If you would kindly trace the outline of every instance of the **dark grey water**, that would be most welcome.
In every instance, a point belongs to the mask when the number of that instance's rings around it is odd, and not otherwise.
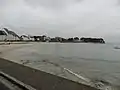
[[[120,86],[120,50],[118,49],[114,49],[114,46],[118,46],[120,45],[106,44],[91,44],[79,43],[81,44],[75,43],[34,43],[23,48],[18,48],[14,50],[8,52],[8,53],[6,56],[10,58],[11,56],[11,60],[37,69],[45,71],[56,75],[64,77],[72,80],[85,83],[90,81],[95,82],[102,82],[108,85],[119,86]],[[78,79],[82,77],[76,76],[79,75],[83,77],[85,77],[81,79],[83,80],[85,79],[85,82],[82,81]],[[68,71],[62,70],[64,69],[68,69]],[[69,70],[72,71],[73,75],[69,71]],[[77,74],[78,75],[75,75],[73,74]]]

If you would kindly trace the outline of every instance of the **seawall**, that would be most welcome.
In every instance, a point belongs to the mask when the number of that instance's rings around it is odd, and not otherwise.
[[[38,90],[98,90],[89,86],[85,85],[69,80],[53,75],[45,72],[41,71],[28,67],[12,62],[2,58],[0,58],[0,69],[1,71],[6,73],[15,78],[21,81],[26,84],[30,85]]]

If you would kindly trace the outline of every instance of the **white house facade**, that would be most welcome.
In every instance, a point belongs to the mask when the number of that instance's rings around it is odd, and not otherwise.
[[[9,40],[7,41],[12,40],[20,40],[19,36],[14,32],[12,31],[7,30],[7,31],[3,28],[4,29],[0,30],[0,41],[4,41]]]

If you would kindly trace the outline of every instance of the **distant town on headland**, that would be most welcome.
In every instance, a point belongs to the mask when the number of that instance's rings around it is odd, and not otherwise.
[[[76,37],[66,38],[60,37],[56,37],[52,38],[45,35],[39,36],[40,35],[36,36],[32,35],[34,36],[30,35],[22,35],[20,36],[13,31],[9,30],[6,28],[2,28],[0,31],[0,41],[12,41],[10,42],[15,41],[26,41],[41,42],[54,42],[69,43],[100,43],[104,44],[105,42],[103,38],[90,38],[80,37],[82,38]]]

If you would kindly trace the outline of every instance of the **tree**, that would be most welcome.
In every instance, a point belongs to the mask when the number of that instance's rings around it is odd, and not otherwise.
[[[105,43],[105,41],[101,38],[86,38],[82,37],[80,40],[83,42],[89,43],[87,42],[98,43]]]
[[[74,40],[74,38],[68,38],[68,42],[73,42]]]
[[[74,40],[79,40],[79,38],[78,37],[74,37]]]

